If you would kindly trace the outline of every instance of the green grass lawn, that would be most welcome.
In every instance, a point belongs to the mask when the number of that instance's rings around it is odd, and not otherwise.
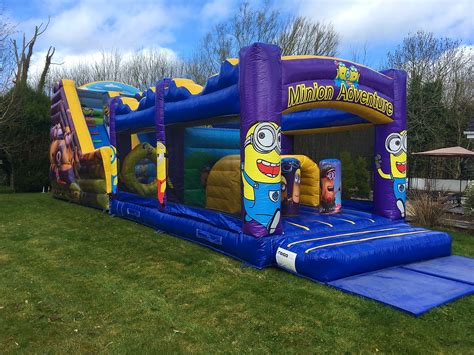
[[[431,311],[418,319],[373,301],[349,295],[272,268],[257,270],[242,267],[241,263],[205,248],[155,231],[129,221],[111,217],[100,211],[56,200],[47,194],[0,194],[0,352],[155,352],[159,351],[228,352],[378,352],[431,352],[472,353],[474,346],[474,297],[468,297]],[[450,233],[454,238],[453,252],[474,257],[474,237],[461,233]]]

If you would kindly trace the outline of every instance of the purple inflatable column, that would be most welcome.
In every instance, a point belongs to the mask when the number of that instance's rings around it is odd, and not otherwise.
[[[240,50],[240,71],[239,84],[241,115],[241,150],[243,197],[243,232],[258,237],[282,233],[281,214],[281,130],[280,126],[281,116],[281,55],[279,46],[256,43]]]
[[[374,212],[385,217],[392,219],[396,219],[405,218],[407,153],[406,110],[406,72],[397,70],[389,70],[382,73],[394,78],[394,105],[393,122],[389,124],[376,126],[375,131],[375,158],[374,181]]]
[[[111,197],[114,199],[118,192],[118,174],[116,170],[118,168],[117,153],[117,136],[115,123],[116,119],[116,115],[115,113],[116,107],[120,100],[120,97],[114,97],[108,100],[108,108],[109,108],[108,112],[109,128],[109,139],[110,145],[112,152],[111,159],[111,163],[116,165],[116,167],[111,176],[112,190]]]
[[[155,98],[155,121],[157,145],[156,144],[157,164],[157,197],[160,206],[162,210],[165,206],[167,174],[167,169],[166,136],[164,120],[164,104],[165,89],[167,89],[169,85],[169,79],[164,79],[156,83]]]

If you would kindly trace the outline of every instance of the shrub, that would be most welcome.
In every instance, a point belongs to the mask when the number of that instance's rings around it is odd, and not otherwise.
[[[14,192],[12,188],[8,186],[2,185],[0,185],[0,194],[14,193],[12,192]]]
[[[369,170],[367,166],[367,160],[359,155],[355,161],[355,174],[356,182],[355,186],[357,190],[355,195],[358,197],[362,197],[367,198],[369,195],[371,189],[369,180],[370,176]]]
[[[471,181],[468,187],[465,192],[466,200],[464,207],[467,215],[474,215],[474,181]]]
[[[357,197],[368,198],[370,191],[369,172],[366,159],[360,156],[355,159],[351,156],[349,152],[342,152],[340,157],[342,168],[342,199],[349,199],[352,197]]]
[[[431,191],[411,191],[411,197],[407,206],[407,211],[408,215],[412,216],[414,221],[418,224],[429,227],[437,226],[441,224],[441,220],[444,216],[446,212],[445,201],[446,203],[446,197],[441,194],[431,193]]]
[[[12,106],[12,110],[8,125],[0,125],[0,135],[3,144],[10,153],[13,176],[13,180],[14,190],[18,192],[25,192],[42,191],[42,187],[49,184],[48,180],[49,162],[48,155],[49,139],[50,117],[50,100],[46,95],[39,93],[27,86],[17,88],[16,94]],[[9,98],[12,92],[8,92],[2,99],[9,103]]]

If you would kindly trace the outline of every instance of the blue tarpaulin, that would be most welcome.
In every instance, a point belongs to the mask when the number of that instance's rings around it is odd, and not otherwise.
[[[449,256],[447,257],[441,258],[405,265],[404,268],[424,273],[470,284],[474,285],[474,259],[460,256]]]
[[[380,270],[364,274],[348,277],[327,283],[343,291],[376,300],[412,314],[418,316],[433,308],[474,293],[474,285],[468,283],[454,280],[468,278],[474,276],[474,259],[455,257],[454,256],[430,260],[426,262],[411,264],[416,268],[423,270],[429,270],[433,274],[411,270],[410,265]],[[441,276],[449,274],[449,279]]]

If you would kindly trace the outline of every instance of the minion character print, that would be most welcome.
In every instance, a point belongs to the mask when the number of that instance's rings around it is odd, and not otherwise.
[[[255,124],[247,131],[244,146],[245,159],[241,166],[244,195],[244,200],[245,222],[253,224],[257,224],[265,228],[269,234],[273,234],[276,230],[279,224],[281,216],[280,208],[281,202],[281,165],[280,161],[281,141],[281,129],[276,123],[263,121]]]
[[[359,84],[360,72],[356,66],[352,65],[348,68],[345,63],[335,61],[336,67],[336,76],[334,80],[336,86],[339,87],[343,84],[349,86],[353,86],[358,88]]]
[[[300,167],[300,163],[298,159],[290,157],[285,157],[281,159],[282,177],[282,212],[283,216],[297,215],[299,210],[300,194],[301,171]]]
[[[157,180],[157,197],[160,204],[164,205],[165,196],[166,188],[167,173],[166,158],[166,146],[162,142],[158,141],[156,149],[157,158],[156,162]]]
[[[405,208],[406,200],[406,180],[407,158],[407,133],[405,129],[399,133],[395,132],[388,135],[385,141],[385,148],[390,156],[390,171],[386,173],[383,171],[381,166],[382,160],[379,154],[375,157],[375,163],[378,174],[381,178],[393,181],[393,185],[394,195],[396,199],[396,205],[400,212],[402,218],[404,218],[406,214]]]

